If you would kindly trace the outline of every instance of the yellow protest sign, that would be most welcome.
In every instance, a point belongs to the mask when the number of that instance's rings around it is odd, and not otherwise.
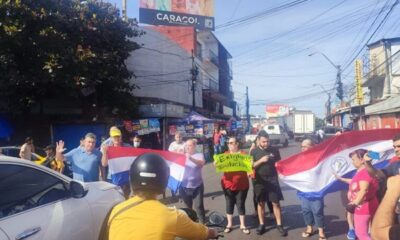
[[[252,172],[252,157],[249,155],[237,153],[233,154],[222,154],[214,155],[214,161],[217,173],[218,172],[232,172],[237,171]]]

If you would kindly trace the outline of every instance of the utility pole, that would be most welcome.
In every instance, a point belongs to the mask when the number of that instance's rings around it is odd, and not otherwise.
[[[127,14],[127,0],[122,0],[122,16],[124,21],[126,22],[128,21]]]
[[[321,52],[315,52],[310,54],[307,56],[312,56],[316,54],[321,54],[333,67],[337,70],[336,81],[335,87],[337,84],[336,91],[336,95],[340,101],[341,104],[343,101],[343,85],[341,79],[341,74],[342,72],[341,67],[340,65],[336,65],[328,56]]]
[[[330,123],[331,121],[330,122],[331,106],[331,93],[326,90],[323,86],[324,85],[318,84],[313,84],[313,86],[319,86],[328,96],[328,97],[327,101],[325,105],[326,111],[325,123]]]
[[[249,106],[249,104],[250,106],[249,101],[248,86],[246,86],[246,116],[247,122],[246,133],[249,133],[250,131],[250,125],[251,125],[250,121]]]
[[[340,100],[340,104],[344,103],[343,102],[344,93],[343,90],[343,84],[341,80],[341,71],[342,73],[341,66],[339,65],[337,65],[337,92],[336,94],[339,100]]]
[[[195,63],[194,52],[193,48],[192,51],[192,61],[191,76],[191,80],[192,84],[191,88],[192,94],[192,111],[195,111],[196,106],[195,104],[195,100],[196,84],[198,73],[199,73],[198,68]]]

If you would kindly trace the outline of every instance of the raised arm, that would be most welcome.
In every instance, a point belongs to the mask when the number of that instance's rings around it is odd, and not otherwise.
[[[205,163],[205,162],[204,158],[195,158],[188,153],[186,153],[186,155],[187,159],[188,159],[194,163],[199,166],[203,166]]]
[[[380,170],[374,168],[371,163],[372,159],[372,158],[368,156],[368,153],[366,153],[363,157],[363,158],[365,161],[365,163],[364,164],[367,171],[370,176],[376,178],[381,179],[385,179],[386,177],[386,175]]]
[[[65,144],[64,141],[60,140],[61,141],[56,142],[56,159],[62,162],[64,162],[64,155],[63,153],[66,149],[64,147]]]
[[[253,168],[257,168],[258,167],[262,164],[266,162],[268,162],[269,158],[269,157],[270,156],[266,155],[264,156],[258,160],[253,162]]]

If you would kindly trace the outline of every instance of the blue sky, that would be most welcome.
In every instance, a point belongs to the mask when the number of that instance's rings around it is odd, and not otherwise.
[[[215,34],[233,57],[233,87],[235,96],[244,114],[244,99],[245,86],[249,87],[250,103],[250,113],[265,115],[265,104],[284,103],[302,110],[311,110],[320,117],[324,117],[327,94],[318,86],[313,84],[320,84],[335,96],[333,91],[336,75],[336,69],[319,54],[307,56],[315,52],[322,52],[336,64],[344,67],[343,82],[348,89],[355,85],[353,64],[349,64],[356,54],[365,44],[391,7],[395,0],[310,0],[296,6],[251,20],[242,25],[234,25],[230,27],[218,27],[228,22],[237,20],[276,7],[295,0],[277,0],[273,1],[259,0],[215,0],[215,19],[217,28]],[[400,6],[396,6],[387,20],[368,43],[384,38],[400,37]],[[133,18],[138,18],[138,0],[128,0],[128,17]],[[121,8],[122,0],[107,0]],[[365,52],[365,47],[359,56],[362,57]]]

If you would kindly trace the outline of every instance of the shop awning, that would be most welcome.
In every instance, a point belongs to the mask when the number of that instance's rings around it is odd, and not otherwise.
[[[387,113],[391,113],[400,112],[400,94],[399,96],[391,97],[383,101],[373,104],[369,106],[365,107],[365,114],[367,115],[380,114]]]

